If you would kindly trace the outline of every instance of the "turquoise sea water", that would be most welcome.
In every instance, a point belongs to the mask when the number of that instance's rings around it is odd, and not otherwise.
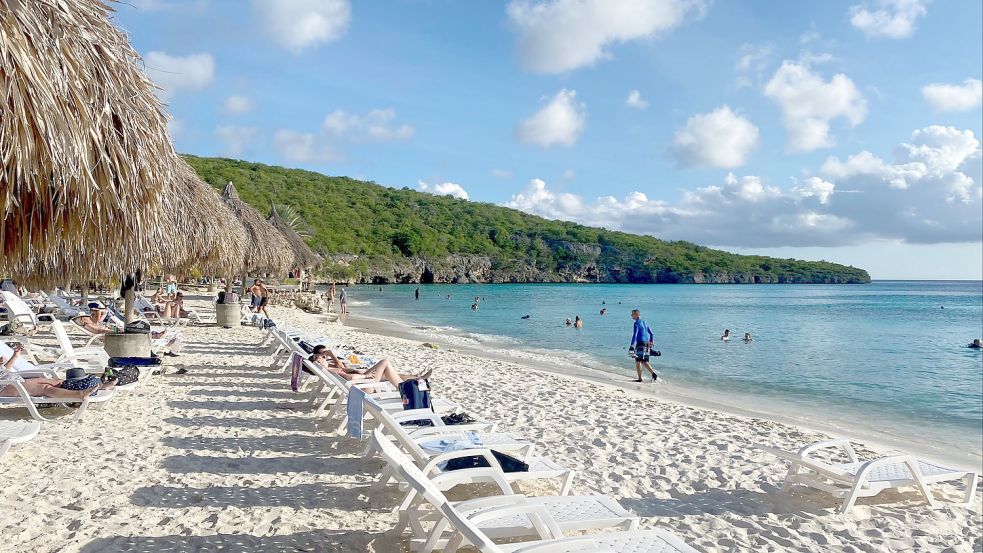
[[[630,309],[639,308],[656,333],[656,347],[664,354],[653,364],[671,386],[719,397],[736,397],[753,410],[809,414],[811,418],[849,427],[855,422],[905,441],[930,441],[940,449],[959,450],[978,460],[983,439],[983,352],[964,347],[974,338],[983,337],[983,282],[923,282],[880,281],[867,285],[803,285],[799,286],[542,284],[536,285],[422,285],[420,301],[413,300],[414,285],[350,287],[353,311],[416,325],[434,326],[445,332],[494,347],[546,351],[560,362],[585,365],[612,372],[612,380],[634,378],[633,364],[626,354],[631,328]],[[563,320],[579,315],[586,321],[582,330],[564,326]],[[719,340],[725,328],[735,335],[729,344]],[[483,298],[477,311],[470,309],[475,295]],[[741,341],[745,331],[754,335],[751,344]]]

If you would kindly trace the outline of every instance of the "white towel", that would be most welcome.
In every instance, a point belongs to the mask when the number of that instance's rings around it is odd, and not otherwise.
[[[348,418],[348,435],[359,440],[363,439],[363,401],[367,396],[363,390],[353,387],[348,390],[347,416]]]

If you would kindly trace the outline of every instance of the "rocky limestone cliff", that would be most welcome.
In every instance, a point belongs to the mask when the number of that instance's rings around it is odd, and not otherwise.
[[[499,266],[486,256],[453,255],[438,259],[408,258],[377,258],[343,254],[329,257],[325,265],[325,275],[332,280],[361,284],[497,283],[661,283],[688,284],[797,284],[808,283],[833,284],[864,283],[858,279],[845,279],[839,274],[780,275],[746,272],[703,272],[681,273],[665,270],[649,269],[632,265],[623,266],[618,264],[604,265],[599,262],[572,262],[558,266],[554,269],[537,267],[535,263]],[[588,252],[579,244],[568,244],[579,253],[601,254],[599,247]],[[554,244],[558,247],[566,247],[561,244]]]

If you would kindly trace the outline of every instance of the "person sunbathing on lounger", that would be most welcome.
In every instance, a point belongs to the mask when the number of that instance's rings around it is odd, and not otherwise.
[[[99,385],[83,390],[68,390],[60,387],[64,381],[63,379],[43,378],[24,378],[21,384],[30,396],[35,397],[66,398],[84,400],[98,389],[113,387],[112,384]],[[0,380],[7,379],[14,373],[10,372],[18,359],[24,352],[23,346],[18,345],[13,348],[13,353],[9,359],[0,358]],[[20,395],[16,386],[10,385],[0,386],[0,397],[16,397]]]
[[[398,388],[399,384],[405,380],[417,379],[422,380],[429,378],[432,373],[432,368],[420,375],[399,375],[392,367],[387,359],[381,360],[363,373],[349,372],[348,366],[324,345],[318,345],[313,348],[311,359],[321,367],[349,381],[369,380],[378,382],[384,380]]]

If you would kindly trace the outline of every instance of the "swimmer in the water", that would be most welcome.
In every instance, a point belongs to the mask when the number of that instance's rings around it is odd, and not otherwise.
[[[527,314],[523,316],[522,315],[521,319],[530,319],[531,317],[531,315]]]
[[[571,320],[572,319],[566,318],[565,323],[566,326],[570,326],[573,324]]]
[[[600,315],[602,316],[605,315],[606,311],[606,308],[602,308],[600,311]]]
[[[583,326],[583,320],[577,315],[574,322],[573,326],[576,328],[582,328]]]
[[[725,342],[729,342],[730,338],[730,331],[729,329],[725,329],[724,333],[721,337],[721,340]]]
[[[982,339],[974,339],[972,343],[968,344],[967,347],[973,349],[983,349],[983,341],[980,340]]]
[[[753,341],[751,334],[746,332],[744,336],[744,342],[747,343]]]

